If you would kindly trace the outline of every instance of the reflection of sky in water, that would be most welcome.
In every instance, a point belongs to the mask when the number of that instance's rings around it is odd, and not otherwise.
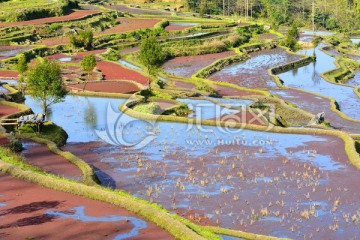
[[[154,126],[150,123],[135,119],[125,115],[116,115],[119,117],[111,120],[117,129],[124,123],[122,136],[127,142],[137,143],[150,133],[156,135],[155,140],[139,150],[117,146],[107,145],[92,149],[95,154],[100,153],[104,155],[104,161],[111,164],[110,169],[105,171],[120,185],[130,179],[141,191],[132,192],[135,196],[144,197],[147,185],[154,188],[156,184],[161,184],[161,188],[166,189],[159,194],[165,194],[176,191],[178,198],[175,206],[199,210],[210,216],[214,213],[214,209],[208,204],[197,205],[194,200],[204,195],[218,201],[222,195],[222,188],[234,194],[255,195],[259,190],[256,186],[266,186],[273,183],[273,175],[265,175],[255,177],[259,185],[245,184],[250,188],[245,188],[241,191],[236,187],[239,180],[236,176],[230,182],[219,181],[203,186],[196,182],[182,181],[184,185],[184,191],[176,190],[176,179],[183,178],[188,175],[186,171],[187,167],[185,159],[213,158],[220,159],[225,158],[232,159],[238,156],[258,161],[270,161],[275,158],[286,158],[289,154],[288,149],[292,149],[290,161],[297,163],[309,162],[325,171],[329,171],[343,168],[336,159],[325,153],[318,153],[313,156],[308,156],[307,151],[314,152],[310,149],[314,142],[328,144],[332,148],[334,143],[328,142],[323,137],[297,134],[283,134],[245,130],[231,129],[227,130],[210,126],[193,126],[185,124],[166,122],[157,122]],[[79,141],[83,142],[97,140],[93,136],[95,130],[90,126],[86,125],[84,110],[90,103],[95,106],[96,122],[96,128],[105,128],[107,106],[110,102],[114,109],[124,100],[105,98],[82,97],[68,96],[64,103],[59,103],[55,112],[50,116],[51,120],[65,128],[69,135],[72,142]],[[122,164],[126,156],[131,156],[135,158],[136,154],[152,163],[160,162],[169,166],[167,170],[167,177],[163,178],[157,175],[152,179],[144,177],[136,180],[137,164]],[[202,171],[210,173],[217,171],[229,171],[230,165],[221,165],[215,161],[209,160]],[[213,153],[215,148],[225,144],[233,144],[234,148],[230,150],[220,151],[217,156],[209,156],[209,152]],[[284,228],[271,232],[271,234],[279,237],[284,236],[295,236]],[[160,198],[156,202],[171,210],[171,204],[167,198]],[[231,227],[231,219],[224,211],[222,227]],[[249,156],[244,154],[244,150],[256,150],[254,155]],[[180,153],[181,159],[173,158],[171,153],[176,151]],[[261,224],[271,223],[276,220],[271,218],[263,220]],[[319,221],[328,218],[328,213],[322,217],[319,213]],[[257,153],[257,148],[263,148],[263,153]],[[27,100],[30,105],[35,103]],[[161,167],[154,169],[161,171]],[[124,157],[117,158],[118,154]],[[222,176],[226,179],[226,173]],[[81,112],[77,113],[78,108]],[[191,200],[188,196],[192,196]]]
[[[242,240],[243,238],[234,237],[225,235],[218,235],[224,240]]]
[[[75,96],[67,96],[64,102],[53,105],[52,112],[48,119],[63,127],[69,135],[69,142],[87,142],[99,140],[93,129],[105,129],[106,125],[114,124],[118,127],[124,123],[122,135],[121,137],[125,140],[134,143],[141,141],[148,134],[155,134],[158,145],[155,147],[151,144],[145,147],[146,151],[156,159],[161,159],[162,152],[158,150],[162,148],[164,144],[171,144],[175,147],[181,147],[188,148],[188,153],[195,157],[200,156],[204,154],[215,146],[228,143],[232,143],[250,146],[259,146],[263,145],[267,150],[263,153],[262,157],[268,157],[287,154],[286,148],[292,148],[302,146],[306,146],[305,142],[321,142],[325,140],[321,137],[317,137],[308,135],[292,134],[282,134],[266,132],[257,132],[248,130],[232,129],[225,129],[209,126],[197,126],[189,124],[185,124],[166,122],[159,122],[155,123],[155,128],[152,123],[132,118],[126,115],[117,114],[116,118],[111,119],[106,123],[106,113],[109,102],[116,110],[118,105],[126,100],[118,99]],[[27,97],[25,104],[29,106],[36,112],[41,112],[40,108],[31,98]],[[328,157],[317,154],[313,161],[324,162],[328,161]],[[119,147],[114,147],[115,151]]]
[[[182,36],[178,36],[170,38],[167,39],[180,39],[185,38],[196,37],[208,34],[209,33],[200,32],[198,33],[194,33]]]
[[[349,39],[351,40],[353,44],[357,44],[360,43],[360,38],[351,38],[353,39]]]
[[[322,31],[314,31],[314,32],[311,30],[302,30],[304,31],[300,31],[300,36],[299,40],[302,41],[306,42],[310,42],[314,36],[314,35],[319,36],[329,36],[334,34],[334,32]]]
[[[71,62],[72,60],[72,58],[70,57],[61,57],[63,58],[59,58],[58,61],[63,62]]]
[[[170,21],[169,26],[181,26],[188,27],[186,26],[192,27],[190,26],[195,26],[199,25],[199,23],[183,22],[171,22]]]
[[[208,78],[217,81],[223,81],[228,82],[235,83],[243,87],[254,88],[271,88],[276,87],[274,80],[268,75],[267,70],[276,66],[296,60],[301,58],[287,53],[284,49],[280,48],[272,49],[261,51],[250,54],[251,58],[241,62],[237,62],[225,67],[212,75]]]
[[[0,50],[0,57],[13,57],[22,52],[30,49],[32,47],[21,47],[23,48],[18,48],[7,50]]]
[[[141,68],[130,63],[124,60],[118,60],[118,62],[127,67],[132,68],[130,69],[141,70],[139,71],[143,70]]]
[[[126,221],[127,223],[129,220],[134,227],[130,232],[122,234],[118,234],[114,239],[115,240],[119,240],[137,236],[139,234],[139,230],[144,229],[147,227],[147,223],[144,221],[134,217],[126,216],[109,215],[100,217],[87,216],[84,212],[85,208],[84,206],[79,206],[69,210],[73,210],[76,212],[72,213],[69,213],[57,211],[49,211],[45,212],[45,214],[66,219],[72,219],[76,221],[87,222],[104,222],[108,223],[113,222]]]
[[[67,95],[64,102],[63,102],[52,105],[51,108],[52,113],[46,118],[59,125],[62,126],[69,136],[68,142],[86,142],[95,141],[99,139],[94,132],[94,128],[99,129],[105,128],[106,124],[106,110],[109,102],[112,101],[114,109],[115,108],[126,100],[120,99],[113,99],[89,97],[80,97],[71,95]],[[25,103],[28,106],[36,113],[42,113],[41,105],[27,95]]]
[[[323,47],[325,45],[322,45],[315,49],[316,53],[317,61],[309,64],[300,68],[277,75],[284,81],[284,85],[295,88],[303,89],[308,91],[317,93],[326,96],[333,98],[339,103],[340,110],[350,117],[356,119],[360,119],[360,111],[354,110],[360,105],[360,100],[354,92],[353,88],[329,83],[322,78],[320,74],[333,69],[336,68],[334,63],[335,59],[321,51],[319,48]],[[308,55],[312,57],[313,49],[308,49],[297,52],[299,53]]]
[[[13,79],[1,79],[0,82],[2,83],[6,83],[15,85],[18,84],[18,81]]]

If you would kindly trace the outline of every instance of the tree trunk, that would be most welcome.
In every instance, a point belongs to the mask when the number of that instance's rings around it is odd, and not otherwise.
[[[43,113],[45,117],[46,117],[48,110],[48,108],[46,99],[47,98],[43,99]]]
[[[223,0],[223,14],[225,17],[225,0]]]
[[[85,81],[83,89],[83,93],[85,90],[85,89],[90,77],[90,72],[88,72],[88,76],[87,79],[88,77],[87,81]]]
[[[150,94],[151,90],[151,81],[150,74],[151,70],[152,69],[148,68],[148,89]]]

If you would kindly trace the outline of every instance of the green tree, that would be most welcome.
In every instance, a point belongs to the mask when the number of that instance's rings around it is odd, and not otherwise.
[[[25,74],[28,69],[28,65],[27,63],[26,56],[24,54],[20,54],[18,58],[18,62],[17,63],[16,68],[20,75],[18,82],[19,84],[19,89],[24,96],[25,88],[24,84],[25,82]]]
[[[70,42],[73,47],[78,48],[92,49],[93,47],[93,34],[92,30],[89,29],[89,30],[80,31],[78,35],[70,35]]]
[[[292,50],[295,50],[298,40],[300,35],[299,34],[298,28],[296,24],[293,24],[291,28],[288,32],[286,36],[284,41],[284,45]]]
[[[316,51],[315,51],[317,46],[321,43],[322,39],[322,37],[320,36],[314,36],[311,41],[311,44],[312,42],[314,48],[313,52],[313,56],[316,57]]]
[[[50,105],[63,101],[64,97],[66,96],[67,92],[62,80],[62,76],[60,66],[54,61],[49,61],[46,59],[39,59],[29,71],[27,81],[27,86],[30,90],[30,96],[39,101],[40,101],[42,106],[44,115],[46,116]]]
[[[148,83],[149,93],[151,90],[151,81],[150,77],[158,67],[162,65],[162,64],[166,59],[166,54],[164,54],[163,48],[157,40],[155,36],[151,35],[143,41],[140,48],[139,59],[142,64],[144,64],[147,69],[148,77]]]
[[[85,82],[83,89],[83,91],[85,90],[87,82],[90,80],[90,76],[92,72],[96,65],[96,60],[94,55],[92,54],[90,54],[86,56],[81,60],[81,66],[83,71],[87,72],[88,79]]]

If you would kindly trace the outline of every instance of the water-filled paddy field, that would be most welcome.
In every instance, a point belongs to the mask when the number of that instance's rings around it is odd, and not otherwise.
[[[360,177],[357,169],[349,163],[342,140],[335,137],[293,134],[282,134],[202,126],[200,128],[186,124],[158,122],[154,124],[122,115],[115,108],[125,100],[102,98],[68,96],[64,102],[54,106],[55,113],[48,118],[63,127],[69,134],[69,142],[65,149],[75,153],[97,168],[104,184],[127,191],[142,198],[159,203],[169,210],[185,216],[197,222],[281,237],[302,238],[304,232],[318,239],[331,236],[335,238],[342,237],[350,238],[358,235],[358,211],[360,207],[356,187]],[[119,138],[126,143],[135,144],[149,134],[155,136],[155,140],[140,150],[133,150],[128,147],[102,143],[93,129],[106,130],[105,123],[112,122],[115,128],[122,127],[123,133]],[[26,103],[36,111],[38,106],[28,97]],[[109,103],[113,106],[112,115],[107,112]]]

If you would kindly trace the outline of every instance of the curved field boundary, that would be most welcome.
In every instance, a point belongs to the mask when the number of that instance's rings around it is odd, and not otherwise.
[[[281,238],[267,236],[220,228],[214,227],[207,227],[199,226],[180,216],[175,214],[170,214],[167,210],[160,206],[135,197],[120,190],[113,190],[105,188],[101,186],[90,186],[55,176],[50,174],[46,174],[41,171],[35,172],[29,170],[25,170],[20,167],[4,161],[0,159],[0,171],[3,173],[8,174],[22,180],[32,183],[55,190],[65,192],[79,196],[85,197],[91,199],[108,203],[121,207],[137,215],[142,217],[146,220],[154,223],[170,233],[171,234],[178,239],[185,240],[203,240],[201,239],[218,240],[222,239],[215,234],[223,234],[231,236],[241,236],[247,239],[255,239],[276,240]]]
[[[336,113],[342,118],[348,121],[350,121],[360,123],[360,120],[354,119],[349,117],[344,113],[339,110],[338,105],[335,99],[325,96],[312,92],[301,89],[288,87],[289,86],[284,86],[282,80],[273,72],[276,72],[277,71],[273,69],[277,69],[282,66],[278,66],[278,67],[268,69],[268,74],[274,79],[277,86],[282,89],[290,89],[294,90],[299,91],[317,96],[323,98],[328,99],[330,102],[330,110],[331,110]],[[301,61],[304,59],[299,59],[301,60],[294,61],[292,64],[295,66],[297,66],[297,61]]]
[[[26,136],[19,134],[21,135],[15,135],[18,137],[22,139],[29,139],[33,141],[38,143],[47,145],[48,149],[55,154],[59,155],[63,157],[80,169],[82,173],[82,182],[87,185],[96,185],[100,182],[99,181],[95,172],[91,166],[89,165],[83,160],[77,157],[71,153],[69,152],[65,152],[59,149],[54,142],[42,138],[36,137],[30,137]]]
[[[94,171],[86,162],[70,153],[71,152],[64,152],[57,147],[55,143],[49,140],[44,139],[37,137],[30,137],[19,134],[15,136],[23,139],[27,138],[38,143],[46,144],[49,150],[54,153],[63,157],[72,163],[76,166],[81,170],[84,184],[93,185],[97,184],[98,180]],[[0,104],[11,106],[19,109],[19,112],[2,117],[1,119],[15,118],[19,116],[32,113],[32,109],[24,105],[11,102],[4,101],[0,101]],[[9,136],[3,128],[1,127],[4,133],[1,135]]]
[[[109,203],[126,209],[144,218],[145,220],[153,222],[167,231],[175,237],[179,239],[189,240],[206,239],[221,239],[205,229],[200,228],[192,230],[178,220],[164,209],[157,205],[147,203],[121,191],[114,191],[98,186],[89,186],[71,181],[66,179],[58,178],[49,174],[45,175],[40,173],[29,171],[0,160],[0,168],[1,172],[9,174],[20,179],[59,191],[65,192],[80,196],[86,197],[91,199]],[[205,235],[206,238],[202,237],[200,234]],[[197,231],[201,231],[198,235]]]
[[[67,22],[90,18],[96,15],[100,15],[101,13],[100,11],[94,10],[78,10],[80,11],[75,11],[71,13],[68,15],[56,17],[43,18],[39,19],[29,20],[30,21],[14,22],[4,23],[0,24],[0,27],[24,26],[28,25],[43,24],[59,22]]]
[[[241,54],[217,60],[210,65],[203,68],[193,75],[192,76],[191,78],[196,77],[202,78],[206,78],[210,76],[212,74],[219,71],[225,67],[232,64],[237,62],[241,62],[246,60],[250,58],[249,57],[247,54]]]
[[[210,226],[206,226],[205,228],[210,231],[214,233],[219,234],[235,237],[242,238],[250,240],[275,240],[279,239],[279,238],[263,235],[250,233],[246,232],[233,230],[222,228]],[[281,238],[285,240],[291,240],[286,238],[285,238]]]
[[[356,150],[354,141],[352,137],[347,133],[335,130],[314,129],[306,128],[284,128],[273,126],[275,127],[268,128],[270,127],[248,124],[234,124],[233,128],[241,128],[249,130],[258,131],[265,131],[277,133],[292,134],[309,134],[328,135],[335,136],[341,138],[344,142],[345,146],[345,150],[350,161],[354,166],[360,169],[360,157]],[[135,118],[139,119],[160,121],[165,122],[172,122],[185,123],[198,124],[212,126],[219,126],[223,127],[226,126],[226,122],[210,120],[191,119],[184,117],[173,116],[148,114],[135,111],[129,107],[137,103],[139,101],[130,101],[119,106],[119,110],[128,115]]]
[[[117,206],[120,206],[138,215],[143,217],[147,220],[153,222],[167,231],[178,239],[221,239],[209,231],[194,224],[189,224],[193,226],[193,230],[189,228],[174,217],[161,207],[136,198],[121,191],[114,191],[98,186],[88,174],[87,177],[83,176],[92,186],[86,185],[69,180],[61,178],[48,174],[29,171],[5,162],[0,159],[0,171],[11,175],[20,179],[46,187],[56,190],[62,191],[96,200],[110,203]],[[84,172],[93,172],[93,170],[87,163],[68,152],[63,152],[57,148],[55,144],[51,141],[35,137],[31,139],[33,140],[47,145],[51,151],[64,157],[70,160]],[[6,105],[18,107],[18,108],[24,110],[16,114],[22,113],[25,111],[30,111],[32,110],[24,105],[8,102],[4,102]],[[196,233],[199,233],[207,238],[204,238]],[[7,117],[12,116],[15,114],[4,116]],[[1,126],[0,130],[4,130]]]
[[[136,86],[139,90],[145,89],[145,87],[141,84],[132,80],[101,80],[99,81],[87,81],[86,84],[93,83],[112,83],[110,82],[117,83],[123,83],[132,84]],[[83,83],[75,83],[73,84],[67,84],[66,87],[71,88],[71,91],[75,93],[78,92],[83,91],[83,89],[81,88],[77,88],[72,86],[74,85],[85,84]],[[97,92],[89,90],[85,90],[84,92],[97,93]],[[119,94],[128,94],[126,93],[120,93],[112,92],[110,93]]]
[[[354,93],[360,98],[360,94],[358,90],[358,86],[354,87],[346,84],[344,82],[354,77],[355,75],[353,71],[345,66],[344,64],[341,64],[340,59],[339,57],[335,57],[335,62],[334,62],[337,68],[323,73],[320,76],[325,80],[332,84],[334,84],[342,86],[350,87],[354,88]],[[330,56],[332,55],[325,49],[328,47],[324,47],[319,50],[323,51],[326,54]]]

